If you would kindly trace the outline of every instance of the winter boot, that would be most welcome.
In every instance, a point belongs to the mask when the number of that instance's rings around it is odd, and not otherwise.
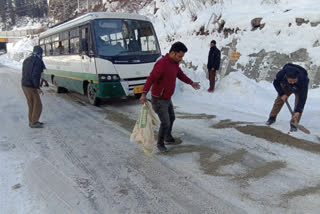
[[[270,125],[276,122],[276,117],[268,117],[270,118],[266,121],[266,125]]]
[[[175,137],[174,139],[171,135],[169,138],[168,136],[165,140],[165,144],[167,145],[174,144],[176,142]]]
[[[163,143],[163,145],[159,144],[157,144],[157,147],[160,152],[168,152],[168,150]]]
[[[38,122],[34,124],[29,124],[29,127],[32,128],[43,128],[43,122],[42,124],[39,122]]]
[[[292,124],[290,124],[290,132],[296,132],[297,131],[297,127]]]

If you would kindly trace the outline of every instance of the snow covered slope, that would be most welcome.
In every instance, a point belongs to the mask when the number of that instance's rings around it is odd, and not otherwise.
[[[138,12],[152,18],[159,37],[163,53],[167,52],[173,42],[179,40],[187,44],[189,51],[184,60],[196,67],[196,72],[203,72],[207,59],[209,44],[212,39],[217,40],[217,47],[223,51],[223,61],[220,72],[223,76],[233,71],[240,71],[250,78],[258,80],[265,80],[272,81],[276,73],[285,63],[292,62],[304,66],[308,71],[312,87],[318,87],[320,83],[320,17],[318,12],[320,8],[320,2],[316,0],[301,1],[297,0],[264,0],[257,1],[245,0],[203,1],[181,0],[158,0]],[[230,61],[232,50],[236,50],[242,55],[238,61]],[[253,28],[252,21],[256,18],[261,18],[259,27]]]

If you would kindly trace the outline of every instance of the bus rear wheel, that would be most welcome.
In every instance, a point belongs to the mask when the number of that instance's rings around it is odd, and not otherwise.
[[[99,97],[98,99],[95,95],[94,89],[91,84],[90,82],[87,86],[87,93],[88,99],[90,103],[91,104],[95,106],[98,106],[99,104]]]

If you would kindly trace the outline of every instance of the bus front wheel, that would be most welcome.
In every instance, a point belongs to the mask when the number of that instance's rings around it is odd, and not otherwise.
[[[90,82],[87,86],[87,93],[88,99],[90,103],[91,104],[97,106],[99,105],[99,97],[98,99],[95,95],[94,89],[91,84]]]

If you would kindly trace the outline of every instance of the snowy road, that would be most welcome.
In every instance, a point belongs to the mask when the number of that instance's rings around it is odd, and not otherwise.
[[[20,74],[15,70],[0,65],[0,103],[1,117],[0,142],[0,209],[6,213],[184,213],[317,213],[319,209],[320,195],[320,172],[318,168],[320,161],[320,149],[319,140],[314,136],[314,141],[301,140],[276,130],[251,124],[243,124],[232,121],[219,121],[214,114],[188,113],[180,99],[175,102],[177,117],[174,129],[174,135],[183,138],[183,144],[170,147],[170,152],[165,155],[156,154],[154,158],[146,157],[137,144],[128,142],[140,106],[135,99],[119,99],[107,101],[99,108],[87,104],[82,97],[74,94],[55,94],[53,86],[45,90],[45,94],[42,98],[44,109],[41,119],[45,124],[45,129],[30,129],[27,125],[27,105],[20,87]],[[268,135],[278,135],[277,140],[268,139]],[[17,188],[11,188],[16,184],[22,184]],[[234,115],[238,113],[230,109]],[[259,116],[247,115],[252,118]]]

